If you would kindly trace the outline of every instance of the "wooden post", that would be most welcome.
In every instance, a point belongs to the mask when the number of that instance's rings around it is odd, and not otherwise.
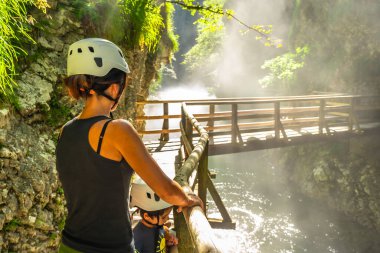
[[[356,116],[356,110],[355,112],[358,103],[358,99],[357,97],[353,97],[351,100],[350,117],[350,123],[349,128],[351,132],[353,129],[354,124],[355,126],[355,130],[358,131],[360,130],[360,126],[358,120]]]
[[[352,132],[353,130],[354,118],[353,120],[354,114],[354,98],[353,96],[350,100],[350,105],[351,103],[349,114],[348,124],[349,132]]]
[[[275,111],[274,117],[275,139],[278,140],[279,140],[280,136],[280,106],[280,102],[278,101],[277,100],[274,104],[274,113]]]
[[[163,103],[163,115],[167,117],[168,118],[164,118],[162,129],[164,130],[168,130],[169,128],[169,121],[168,117],[169,113],[169,104],[167,103]],[[168,141],[169,139],[169,133],[161,133],[160,139],[158,140],[163,141]]]
[[[209,133],[209,140],[212,145],[214,141],[213,139],[212,132],[213,132],[212,127],[214,127],[214,119],[213,119],[215,112],[215,104],[210,104],[209,110],[210,118],[208,122],[208,126],[212,128],[208,131]]]
[[[322,135],[323,133],[323,128],[325,124],[325,109],[326,101],[323,99],[320,100],[319,117],[319,134]]]
[[[236,144],[237,140],[238,128],[237,130],[238,124],[238,118],[237,109],[238,107],[236,103],[233,103],[232,106],[232,110],[231,127],[231,142],[232,144]]]
[[[192,241],[192,239],[184,216],[183,213],[179,213],[175,211],[173,211],[174,219],[174,224],[176,231],[176,235],[179,240],[180,243],[178,245],[178,251],[181,252],[187,253],[188,252],[192,253],[195,251],[194,244]]]
[[[208,180],[207,181],[208,175],[208,141],[207,141],[203,152],[199,162],[198,169],[198,195],[205,205],[205,209],[204,211],[206,214],[206,202],[207,190],[208,184],[207,186]]]

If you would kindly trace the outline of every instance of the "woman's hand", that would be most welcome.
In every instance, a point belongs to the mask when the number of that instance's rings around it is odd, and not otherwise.
[[[177,209],[177,211],[178,213],[182,211],[183,208],[187,207],[200,206],[204,211],[204,204],[200,198],[195,194],[191,193],[187,193],[187,199],[188,197],[187,205],[185,206],[179,206]]]

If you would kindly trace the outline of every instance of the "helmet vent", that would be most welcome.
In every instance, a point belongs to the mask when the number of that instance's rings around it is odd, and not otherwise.
[[[154,194],[155,201],[157,202],[161,199],[160,198],[158,195]]]
[[[151,194],[147,192],[146,194],[149,199],[151,199]]]
[[[104,66],[103,65],[102,62],[102,58],[98,57],[94,57],[94,61],[95,61],[97,66],[100,67]]]
[[[121,52],[122,51],[118,51],[121,57],[124,58]]]
[[[71,49],[69,55],[72,55],[72,51]]]
[[[88,48],[90,52],[94,53],[94,48],[90,46],[89,48],[88,46]]]
[[[82,49],[80,48],[78,48],[77,51],[78,53],[82,53]]]

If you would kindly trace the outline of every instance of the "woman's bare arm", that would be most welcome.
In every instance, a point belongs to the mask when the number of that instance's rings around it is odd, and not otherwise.
[[[122,120],[114,120],[109,130],[109,134],[112,134],[111,138],[115,147],[134,170],[152,189],[155,192],[163,199],[167,202],[177,206],[183,207],[197,205],[202,205],[200,199],[191,195],[189,196],[185,193],[178,183],[172,180],[164,173],[156,162],[149,153],[144,144],[133,127],[128,121]]]

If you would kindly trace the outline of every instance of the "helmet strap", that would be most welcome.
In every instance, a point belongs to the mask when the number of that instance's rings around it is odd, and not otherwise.
[[[104,92],[106,90],[104,89],[100,89],[95,91],[100,95],[103,96],[110,100],[114,102],[114,103],[111,108],[111,110],[115,108],[115,107],[118,103],[123,91],[125,87],[125,83],[124,78],[121,83],[117,84],[119,85],[119,90],[116,98],[114,98]]]
[[[151,222],[147,220],[143,217],[142,218],[144,221],[150,225],[155,226],[153,227],[159,228],[163,227],[163,225],[159,225],[159,221],[160,217],[158,213],[156,216],[157,220],[157,222],[158,223],[154,224]]]

